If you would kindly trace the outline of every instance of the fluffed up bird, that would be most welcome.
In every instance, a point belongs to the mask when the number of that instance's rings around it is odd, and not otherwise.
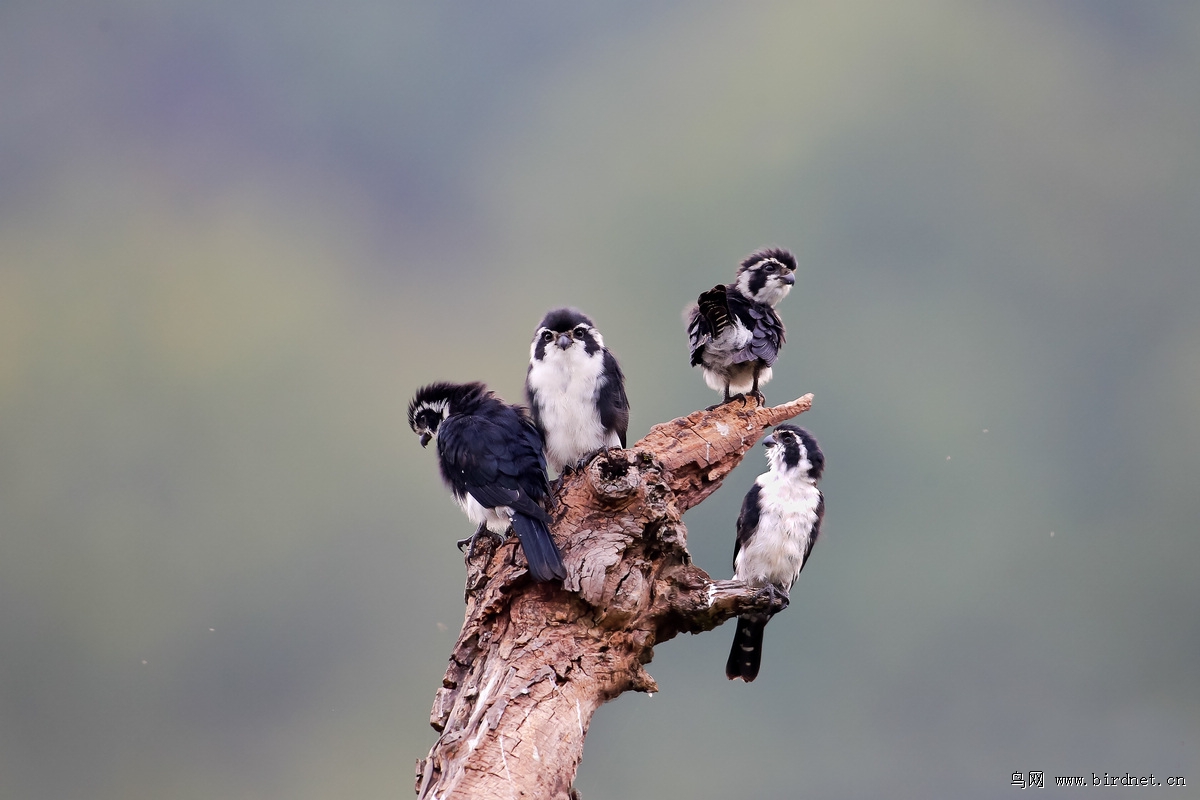
[[[813,436],[802,428],[786,424],[776,426],[772,434],[763,439],[770,469],[758,477],[745,497],[737,522],[737,535],[734,559],[734,579],[762,589],[774,602],[788,603],[790,590],[808,559],[819,534],[824,512],[824,498],[816,485],[824,468],[824,456]],[[727,678],[753,681],[758,674],[762,656],[763,632],[772,612],[739,617],[726,671]]]
[[[624,377],[617,361],[605,346],[603,337],[590,318],[576,308],[558,308],[547,313],[535,333],[531,346],[525,389],[533,420],[544,440],[547,462],[559,473],[579,466],[588,455],[602,448],[625,447],[629,415],[629,405],[624,386]]]
[[[731,391],[742,398],[747,392],[763,403],[760,387],[772,377],[772,366],[785,339],[785,327],[774,307],[788,294],[795,282],[796,260],[788,250],[769,248],[755,251],[741,263],[735,281],[727,285],[719,285],[699,296],[698,302],[684,310],[691,350],[691,366],[701,366],[706,383],[714,390],[723,392],[725,403],[731,400]]]
[[[468,518],[479,526],[472,536],[459,542],[459,547],[469,544],[468,559],[472,555],[479,536],[489,534],[503,540],[510,529],[516,532],[533,578],[538,581],[566,578],[564,563],[548,529],[552,520],[542,506],[549,490],[540,435],[522,407],[505,403],[480,382],[464,384],[436,383],[420,388],[408,406],[408,422],[424,447],[436,436],[441,476]]]

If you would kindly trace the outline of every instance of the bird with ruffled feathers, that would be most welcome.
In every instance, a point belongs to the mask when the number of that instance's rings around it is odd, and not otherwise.
[[[752,395],[760,404],[765,401],[759,388],[772,378],[772,369],[786,336],[784,325],[774,307],[789,293],[795,282],[796,259],[789,251],[778,248],[766,248],[753,253],[743,260],[732,283],[716,286],[700,295],[696,303],[685,309],[685,322],[689,339],[692,366],[701,366],[707,386],[724,394],[722,403]]]

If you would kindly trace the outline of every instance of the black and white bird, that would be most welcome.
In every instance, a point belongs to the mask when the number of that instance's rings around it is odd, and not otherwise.
[[[624,377],[617,361],[604,344],[604,339],[590,318],[576,308],[558,308],[547,313],[535,333],[531,346],[525,389],[534,422],[543,437],[547,460],[557,473],[577,467],[590,454],[602,448],[625,447],[629,415],[629,405],[624,386]]]
[[[774,602],[788,603],[790,590],[807,561],[819,534],[824,512],[824,499],[816,484],[824,469],[824,456],[813,436],[802,428],[786,424],[776,426],[772,434],[763,439],[770,469],[758,477],[745,497],[737,522],[737,536],[734,559],[734,579],[762,589]],[[759,672],[762,654],[763,632],[772,612],[739,617],[734,640],[726,667],[727,678],[753,681]]]
[[[714,390],[724,392],[724,402],[730,402],[732,392],[742,399],[748,393],[763,403],[760,387],[772,378],[772,367],[785,340],[785,327],[774,307],[788,294],[795,282],[796,260],[789,251],[775,247],[755,251],[741,263],[735,281],[727,285],[719,285],[699,296],[698,302],[684,310],[691,350],[691,366],[701,366],[706,383]]]
[[[436,383],[420,388],[408,406],[408,422],[424,447],[436,436],[441,475],[464,512],[478,527],[473,536],[458,542],[460,548],[469,544],[468,559],[473,555],[475,544],[480,535],[491,535],[503,540],[510,529],[517,533],[533,578],[538,581],[566,578],[565,566],[549,531],[551,519],[542,505],[549,491],[540,435],[523,408],[505,403],[480,382],[462,384]]]

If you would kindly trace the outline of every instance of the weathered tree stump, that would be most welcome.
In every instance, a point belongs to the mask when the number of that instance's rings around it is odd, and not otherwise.
[[[773,408],[735,402],[658,425],[632,447],[596,456],[586,468],[565,478],[554,494],[554,537],[562,552],[569,575],[562,585],[531,582],[514,536],[498,547],[482,543],[467,571],[465,620],[432,709],[430,724],[441,734],[427,757],[417,763],[416,787],[419,798],[569,798],[592,715],[599,706],[628,690],[655,692],[658,686],[643,667],[652,660],[654,646],[683,632],[705,632],[738,615],[772,610],[765,595],[737,581],[716,581],[691,562],[682,514],[715,491],[767,428],[798,415],[811,406],[812,394]]]

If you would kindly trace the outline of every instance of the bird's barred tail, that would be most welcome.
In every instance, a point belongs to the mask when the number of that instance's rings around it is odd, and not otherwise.
[[[552,539],[548,528],[542,521],[518,512],[513,517],[512,524],[520,542],[529,566],[530,573],[535,581],[544,582],[556,579],[565,579],[566,571],[560,552]]]
[[[739,617],[735,635],[726,667],[726,676],[731,680],[739,678],[747,682],[753,681],[759,672],[762,654],[763,636],[766,623],[765,619],[756,620],[748,617]]]

